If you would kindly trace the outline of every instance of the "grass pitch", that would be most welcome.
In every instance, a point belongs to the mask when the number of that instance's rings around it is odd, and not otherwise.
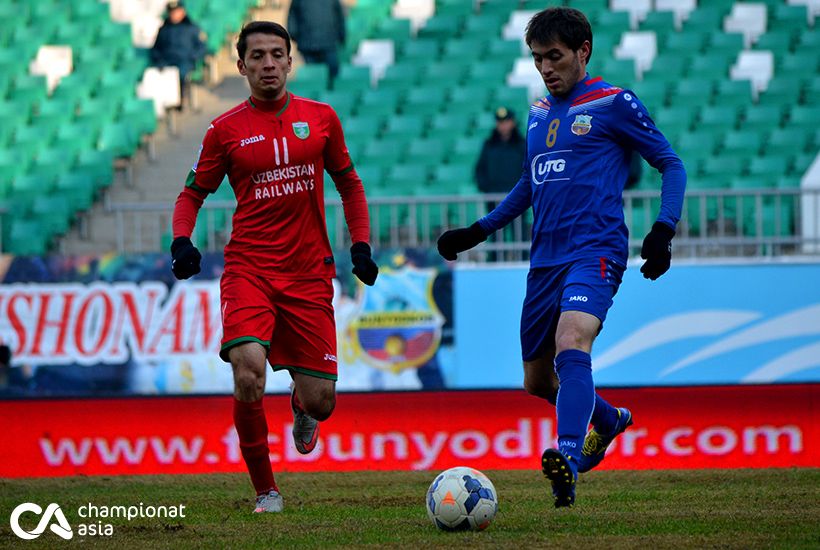
[[[280,474],[276,477],[285,497],[285,513],[253,515],[250,485],[246,475],[215,475],[66,478],[53,480],[0,480],[0,546],[35,548],[91,547],[96,548],[333,548],[337,547],[442,548],[685,548],[820,548],[820,469],[780,469],[643,472],[592,472],[579,479],[577,505],[572,509],[554,509],[546,480],[536,471],[486,471],[499,493],[499,513],[486,532],[447,533],[438,531],[428,520],[424,504],[425,492],[435,473],[419,472]],[[21,502],[59,503],[76,536],[67,542],[48,530],[35,540],[21,541],[11,531],[9,519],[12,510]],[[186,518],[99,519],[112,525],[112,536],[77,536],[79,524],[97,522],[77,516],[80,506],[90,503],[96,506],[133,505],[185,505]],[[26,513],[23,527],[33,531],[38,517]]]

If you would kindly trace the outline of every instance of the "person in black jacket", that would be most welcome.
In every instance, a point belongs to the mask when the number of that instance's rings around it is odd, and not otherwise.
[[[499,107],[495,113],[496,125],[491,134],[484,142],[474,172],[479,191],[483,193],[507,194],[517,182],[520,176],[526,153],[526,141],[519,130],[514,112],[504,107]],[[486,207],[488,212],[492,211],[497,205],[497,201],[486,201]],[[497,258],[495,252],[489,252],[488,261],[493,261]]]
[[[205,56],[207,52],[204,33],[200,29],[190,18],[187,14],[184,4],[181,0],[171,0],[167,5],[167,16],[157,35],[154,46],[150,49],[150,60],[152,65],[159,68],[170,66],[175,66],[179,69],[180,77],[180,89],[183,100],[188,97],[189,87],[188,75]]]
[[[339,71],[339,61],[338,48],[344,44],[346,38],[345,17],[340,0],[291,0],[288,16],[288,30],[292,39],[298,44],[298,49],[306,63],[326,63],[331,81],[336,77]]]

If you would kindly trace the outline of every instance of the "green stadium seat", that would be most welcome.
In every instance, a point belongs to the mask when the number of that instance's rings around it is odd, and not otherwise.
[[[736,56],[719,52],[717,53],[705,53],[692,58],[687,73],[690,76],[698,78],[709,78],[715,80],[728,79],[730,66],[735,62]]]
[[[595,23],[594,31],[596,40],[599,34],[603,35],[607,34],[619,36],[623,33],[631,30],[630,16],[628,12],[622,11],[610,11],[606,10],[599,13]]]
[[[465,81],[467,74],[467,68],[461,60],[448,60],[446,61],[438,61],[426,64],[423,69],[422,74],[422,82],[427,82],[436,83],[440,86],[455,86]]]
[[[787,158],[780,156],[756,156],[749,159],[748,166],[748,174],[751,176],[760,176],[768,179],[767,187],[773,187],[777,177],[787,173],[789,162]]]
[[[404,148],[408,140],[382,139],[369,141],[365,146],[362,161],[359,163],[364,166],[388,168],[396,164],[404,155]]]
[[[805,173],[814,161],[816,157],[816,153],[800,153],[793,156],[792,165],[790,171],[790,173],[801,176]]]
[[[343,130],[348,141],[369,141],[381,135],[383,125],[385,118],[383,115],[364,113],[360,112],[357,116],[348,118],[342,121]]]
[[[430,185],[433,186],[440,186],[449,189],[462,189],[468,185],[474,183],[474,165],[469,163],[457,163],[453,164],[442,164],[434,167]]]
[[[794,105],[789,108],[786,127],[798,131],[815,130],[820,120],[820,105],[815,104],[813,105]]]
[[[363,91],[356,107],[357,114],[362,115],[379,115],[384,117],[393,115],[399,108],[400,101],[402,94],[400,90],[392,88],[380,88],[376,89],[370,89]]]
[[[31,209],[32,214],[37,217],[49,233],[54,234],[61,234],[66,232],[73,220],[74,214],[70,208],[66,208],[66,199],[59,195],[41,195],[34,198]]]
[[[501,60],[484,61],[470,65],[466,74],[466,79],[473,81],[482,82],[491,87],[504,88],[508,73],[512,70],[513,63],[512,60],[501,59]],[[462,76],[458,79],[457,84],[464,80],[464,76]]]
[[[402,61],[406,61],[417,60],[422,62],[426,62],[439,57],[441,49],[439,40],[433,39],[416,39],[405,42],[398,50],[400,54],[396,57]]]
[[[502,16],[501,18],[496,14],[481,14],[468,17],[464,20],[462,36],[467,37],[479,37],[485,39],[497,39],[501,37],[501,30],[503,25],[507,18]]]
[[[526,123],[527,114],[529,107],[532,103],[529,96],[529,90],[525,88],[515,87],[504,87],[494,90],[491,101],[496,106],[504,106],[516,113],[519,123]]]
[[[393,41],[397,47],[411,40],[411,23],[409,19],[386,18],[381,20],[370,34],[370,38],[379,39],[388,39]]]
[[[420,164],[404,163],[398,163],[389,168],[387,173],[386,180],[390,190],[397,195],[413,195],[417,188],[425,186],[429,177],[430,171],[429,167]]]
[[[651,31],[656,33],[657,44],[666,43],[668,35],[676,33],[675,24],[675,16],[674,12],[668,11],[650,11],[639,25],[638,31]]]
[[[517,40],[511,40],[497,39],[490,41],[486,49],[488,56],[492,59],[507,59],[511,61],[523,55],[521,41]]]
[[[497,41],[479,37],[469,37],[467,38],[451,38],[444,41],[442,49],[442,58],[446,59],[451,58],[463,58],[471,52],[488,52],[489,44]],[[491,54],[487,60],[493,60]]]
[[[738,128],[742,113],[742,109],[735,107],[720,105],[722,106],[704,106],[700,111],[696,126],[699,130],[719,132],[726,132]]]
[[[123,121],[130,125],[137,131],[137,135],[145,135],[152,134],[156,131],[157,125],[157,121],[153,101],[149,99],[142,99],[132,98],[126,100],[122,103],[120,115]]]
[[[408,90],[400,107],[401,113],[405,115],[418,116],[427,116],[435,114],[443,110],[447,106],[446,102],[447,90],[437,86],[426,86],[422,87],[416,87]]]
[[[459,35],[464,21],[462,17],[455,15],[435,15],[426,21],[425,25],[418,31],[417,36],[420,38],[428,38],[440,40],[445,40],[455,35]]]
[[[450,108],[456,107],[460,105],[466,105],[472,108],[474,107],[478,110],[482,110],[486,108],[491,108],[489,104],[494,91],[486,86],[467,83],[463,85],[454,87],[449,89]]]
[[[691,61],[691,57],[682,55],[676,52],[662,52],[654,60],[651,69],[644,74],[644,80],[661,80],[670,84],[670,86],[680,80],[687,72]]]
[[[432,168],[445,162],[447,152],[450,148],[449,140],[441,137],[432,137],[430,138],[423,138],[413,139],[409,144],[404,158],[405,162],[423,165]]]
[[[792,29],[774,30],[770,30],[759,37],[755,45],[755,50],[770,50],[774,52],[776,57],[780,56],[785,53],[789,52],[795,42],[795,36]]]
[[[486,137],[473,135],[469,137],[461,137],[456,139],[449,157],[449,164],[456,164],[461,163],[466,164],[475,165]]]
[[[659,51],[663,54],[670,54],[681,57],[690,58],[699,54],[704,50],[709,38],[711,32],[698,29],[693,29],[668,34],[662,43],[659,42]]]
[[[125,123],[115,123],[102,127],[98,141],[98,147],[102,150],[110,151],[116,157],[131,157],[139,146],[139,138],[135,128],[129,124]]]
[[[683,131],[687,131],[691,129],[697,116],[698,108],[690,105],[678,105],[670,101],[670,106],[662,109],[658,109],[653,115],[653,119],[660,130],[664,132],[674,132],[679,133]]]
[[[633,86],[633,90],[650,112],[654,112],[659,108],[663,108],[666,104],[668,95],[671,87],[669,81],[658,79],[646,78],[642,81],[637,83]]]
[[[38,221],[15,218],[11,220],[8,241],[4,240],[4,247],[6,252],[17,255],[25,256],[32,255],[43,255],[47,252],[49,244],[49,238],[44,227]]]
[[[712,54],[723,54],[730,57],[735,56],[744,48],[744,42],[743,35],[739,33],[713,32],[710,36],[707,43],[706,51]]]
[[[372,188],[377,187],[383,187],[386,183],[384,179],[385,173],[385,168],[381,166],[356,165],[356,170],[362,181],[366,191],[368,191]]]
[[[760,94],[758,101],[759,105],[770,105],[785,108],[789,106],[800,102],[801,94],[800,86],[796,86],[794,80],[788,77],[779,77],[777,75],[770,81],[766,90]]]
[[[80,152],[77,165],[78,169],[90,175],[94,178],[95,185],[99,188],[109,186],[113,181],[113,166],[114,156],[112,152],[108,150],[92,150],[88,149]]]
[[[748,156],[744,155],[736,156],[720,155],[705,159],[701,165],[702,174],[709,176],[721,176],[728,180],[741,174],[748,161]]]
[[[714,5],[701,5],[690,13],[683,27],[684,32],[690,30],[716,32],[722,32],[722,28],[723,18],[726,14],[726,10]]]
[[[404,91],[414,86],[420,81],[423,68],[427,62],[426,60],[414,61],[404,61],[387,67],[383,76],[378,83],[378,89],[391,89],[399,91]]]
[[[425,131],[426,125],[425,119],[419,116],[407,115],[397,115],[387,120],[384,132],[384,136],[396,139],[401,139],[408,141],[416,137],[421,137]]]
[[[763,143],[763,136],[758,133],[751,133],[742,130],[738,131],[730,131],[725,134],[721,146],[722,150],[733,154],[744,153],[750,156],[754,156],[758,154]]]
[[[70,209],[76,212],[84,211],[90,208],[93,203],[95,195],[95,188],[93,178],[88,174],[80,172],[61,173],[56,179],[55,190],[59,193],[61,198],[65,199],[68,202]]]
[[[717,81],[716,93],[712,98],[712,105],[718,106],[739,107],[746,109],[753,108],[751,86],[749,82],[744,80],[723,80]]]
[[[431,118],[428,133],[432,137],[456,137],[470,134],[473,128],[473,117],[460,113],[443,112]]]

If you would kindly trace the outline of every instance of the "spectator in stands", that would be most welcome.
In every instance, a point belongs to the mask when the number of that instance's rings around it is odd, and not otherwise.
[[[292,38],[297,44],[305,63],[326,63],[331,81],[336,77],[339,71],[339,61],[338,48],[344,45],[346,36],[345,17],[340,0],[292,0],[288,15],[288,29]]]
[[[154,46],[150,49],[150,60],[152,65],[161,68],[173,65],[179,69],[180,77],[180,91],[183,102],[188,102],[190,88],[189,75],[204,58],[207,53],[204,34],[188,15],[182,0],[171,0],[167,5],[167,17],[158,32]]]
[[[517,182],[520,176],[526,153],[526,143],[518,128],[514,112],[505,107],[499,107],[495,113],[496,124],[492,132],[483,144],[480,155],[475,167],[475,177],[479,190],[483,193],[508,193]]]
[[[519,130],[514,112],[505,107],[499,107],[495,112],[496,124],[492,132],[483,144],[480,155],[474,169],[475,177],[478,188],[482,193],[505,194],[509,192],[518,181],[526,154],[526,142]],[[486,206],[488,213],[497,207],[498,201],[487,201]],[[492,250],[488,255],[488,261],[496,261],[496,255]],[[495,240],[496,236],[492,235],[489,240]]]

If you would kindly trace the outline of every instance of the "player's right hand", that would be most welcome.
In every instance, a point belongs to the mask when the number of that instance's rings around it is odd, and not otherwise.
[[[172,272],[177,279],[187,279],[201,271],[201,254],[188,237],[178,237],[171,243],[172,265]]]
[[[477,221],[472,226],[447,231],[440,236],[437,242],[438,253],[445,259],[449,261],[453,261],[457,259],[457,254],[470,249],[485,241],[488,237]]]

